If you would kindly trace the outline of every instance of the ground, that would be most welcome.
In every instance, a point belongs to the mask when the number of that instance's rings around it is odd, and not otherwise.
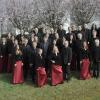
[[[10,83],[11,79],[11,75],[7,74],[1,74],[0,77],[0,100],[100,100],[100,79],[97,80],[93,78],[89,80],[83,81],[85,80],[79,80],[75,77],[72,77],[72,79],[69,83],[65,82],[63,83],[65,84],[61,84],[56,86],[50,86],[49,84],[41,88],[38,88],[33,85],[31,81],[28,81],[23,84],[19,85],[13,85]]]

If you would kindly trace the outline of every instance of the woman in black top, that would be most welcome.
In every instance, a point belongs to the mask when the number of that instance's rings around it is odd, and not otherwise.
[[[91,77],[89,69],[90,63],[90,59],[89,61],[90,56],[89,49],[88,51],[88,46],[86,41],[84,41],[83,44],[83,46],[81,50],[80,51],[80,64],[81,68],[80,73],[80,79],[84,79],[82,80],[89,79]]]
[[[39,49],[38,47],[37,52],[35,56],[35,68],[42,67],[46,67],[44,66],[45,64],[45,60],[43,55],[43,51],[40,47]]]
[[[36,82],[37,86],[41,87],[46,84],[47,80],[47,77],[45,69],[45,60],[43,56],[43,50],[40,48],[38,48],[37,51],[37,53],[35,57],[35,61],[36,75]]]
[[[13,72],[13,78],[12,83],[15,84],[19,84],[24,82],[23,79],[23,68],[22,57],[22,53],[19,47],[19,45],[17,45],[15,52],[15,62]]]
[[[62,66],[61,60],[61,56],[57,47],[58,46],[54,46],[53,51],[50,56],[49,59],[51,62],[51,81],[52,85],[56,85],[63,82],[63,75],[62,68],[61,64]]]

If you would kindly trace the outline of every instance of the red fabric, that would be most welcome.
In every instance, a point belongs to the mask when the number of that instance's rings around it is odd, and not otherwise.
[[[18,84],[23,83],[23,72],[22,61],[17,61],[16,63],[16,67],[14,67],[13,74],[13,78],[12,83],[14,84]]]
[[[62,67],[59,65],[52,65],[52,72],[51,77],[52,81],[51,79],[52,83],[52,85],[56,85],[60,83],[63,83],[63,74]]]
[[[81,70],[80,75],[80,79],[84,79],[83,80],[91,78],[90,72],[89,71],[89,67],[90,63],[89,59],[85,59],[83,60],[82,61]]]
[[[47,83],[47,77],[45,69],[46,68],[40,67],[37,69],[36,70],[37,80],[37,84],[40,88],[41,87]]]

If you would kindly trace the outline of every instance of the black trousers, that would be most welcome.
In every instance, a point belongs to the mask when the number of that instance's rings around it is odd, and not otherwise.
[[[94,62],[93,65],[93,77],[99,78],[97,77],[99,77],[100,69],[100,62]]]
[[[29,68],[29,64],[28,63],[24,63],[23,69],[24,79],[27,80],[28,76]]]
[[[80,56],[78,54],[76,60],[77,58],[77,70],[80,71]]]
[[[32,66],[34,65],[30,66],[30,75],[33,82],[35,82],[35,80],[36,70],[34,66]]]
[[[63,64],[63,68],[62,66],[63,72],[63,76],[64,80],[70,80],[71,76],[70,66],[66,65],[68,64]]]

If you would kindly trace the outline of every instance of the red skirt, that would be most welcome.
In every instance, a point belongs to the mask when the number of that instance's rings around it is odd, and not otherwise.
[[[54,65],[53,63],[52,68],[51,79],[51,83],[52,85],[56,85],[62,83],[63,83],[63,74],[62,67],[59,65]]]
[[[91,78],[90,72],[89,69],[90,62],[89,59],[83,59],[82,62],[81,66],[80,79],[81,79],[85,80]]]
[[[24,82],[23,79],[23,72],[22,61],[17,61],[16,63],[16,67],[14,67],[13,74],[13,78],[12,83],[15,84],[19,84]]]
[[[47,75],[44,67],[38,67],[36,70],[36,81],[38,86],[41,87],[47,83]]]

